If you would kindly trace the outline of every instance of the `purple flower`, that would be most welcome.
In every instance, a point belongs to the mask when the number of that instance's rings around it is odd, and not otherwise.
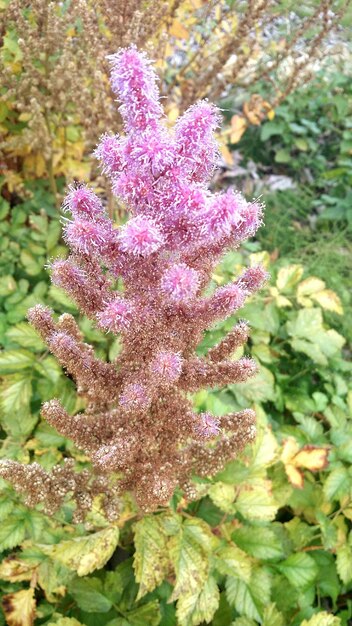
[[[159,351],[151,363],[150,370],[153,375],[157,376],[160,381],[167,384],[174,382],[180,377],[182,369],[182,356],[178,353],[167,351]]]
[[[128,410],[139,409],[147,409],[150,404],[151,400],[147,389],[144,385],[137,383],[131,383],[126,385],[121,394],[119,400],[121,406]]]
[[[129,302],[120,297],[116,296],[111,302],[107,303],[106,307],[102,311],[97,314],[97,320],[100,327],[107,331],[118,333],[128,329],[133,318],[133,308]]]
[[[162,290],[174,303],[182,303],[188,301],[194,297],[199,287],[199,276],[197,272],[183,263],[173,266],[165,272],[162,278],[161,285]]]
[[[135,255],[148,256],[158,250],[164,244],[164,239],[160,230],[152,220],[141,216],[130,219],[120,230],[118,237],[122,251]]]
[[[218,417],[213,416],[209,413],[202,413],[196,416],[198,421],[195,426],[196,433],[205,438],[213,438],[219,435],[220,431],[220,421]]]

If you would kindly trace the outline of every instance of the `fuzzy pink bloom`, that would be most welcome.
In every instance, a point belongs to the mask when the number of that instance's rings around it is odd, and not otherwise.
[[[164,170],[170,166],[175,158],[175,154],[170,139],[165,132],[161,133],[151,132],[146,132],[140,134],[137,138],[130,142],[129,158],[142,168],[148,168],[153,176],[157,176]]]
[[[139,51],[133,46],[123,49],[109,57],[111,65],[111,83],[113,91],[117,94],[122,104],[120,111],[125,122],[126,129],[132,132],[145,130],[147,128],[155,129],[158,125],[159,118],[163,115],[163,111],[159,101],[159,94],[157,86],[157,77],[151,66],[151,62],[144,53]]]
[[[52,282],[57,286],[62,288],[67,289],[69,285],[78,289],[82,288],[83,290],[86,281],[86,277],[83,271],[68,260],[57,259],[52,263],[50,267],[51,271],[51,276]]]
[[[124,168],[124,162],[121,144],[121,141],[118,135],[110,135],[106,133],[102,136],[99,144],[94,152],[94,154],[102,163],[103,172],[109,175],[117,174]]]
[[[263,208],[264,208],[262,203],[256,201],[252,202],[244,202],[241,212],[242,220],[238,224],[234,230],[234,234],[236,239],[241,241],[249,237],[253,236],[258,229],[262,222]]]
[[[97,252],[106,244],[111,240],[111,231],[109,231],[102,225],[96,222],[79,219],[74,220],[76,221],[66,223],[63,234],[65,241],[69,244],[71,248],[79,252],[87,254],[91,252]]]
[[[230,190],[223,194],[219,194],[214,198],[202,219],[203,225],[202,227],[207,236],[214,240],[217,238],[230,235],[232,229],[243,222],[242,211],[247,203],[241,195]]]
[[[206,307],[208,311],[212,315],[214,319],[224,319],[231,315],[241,307],[243,306],[247,293],[237,282],[218,288],[208,301],[208,306]]]
[[[217,108],[206,101],[200,101],[190,107],[176,123],[175,134],[179,157],[179,161],[184,172],[188,174],[193,180],[198,181],[206,180],[213,171],[218,152],[217,145],[214,140],[213,133],[216,128],[219,124],[221,119]]]
[[[152,197],[153,185],[153,181],[150,175],[148,174],[141,175],[141,173],[131,171],[124,172],[113,182],[113,191],[116,196],[120,197],[132,207],[135,208],[142,204],[142,205]]]
[[[130,383],[124,388],[119,400],[121,406],[122,406],[128,410],[136,409],[146,409],[150,404],[151,399],[145,386],[141,384],[137,383]]]
[[[86,186],[82,184],[80,185],[69,185],[69,192],[66,197],[63,204],[63,211],[70,211],[74,217],[86,218],[94,220],[94,219],[98,219],[104,216],[104,209],[100,200],[93,191]]]
[[[182,356],[178,353],[166,351],[160,351],[151,363],[150,370],[153,375],[157,376],[157,380],[167,383],[175,382],[180,377],[182,369]]]
[[[260,289],[270,277],[269,273],[260,265],[248,268],[240,277],[239,282],[243,288],[252,293]]]
[[[196,432],[202,437],[207,438],[213,438],[220,434],[220,419],[214,416],[209,413],[202,413],[197,416],[197,422],[195,428]]]
[[[199,275],[194,269],[190,268],[184,263],[175,265],[165,272],[162,278],[161,287],[164,293],[173,301],[177,303],[187,302],[194,297],[199,287]]]
[[[121,249],[126,252],[135,255],[148,256],[158,250],[164,244],[164,239],[162,234],[159,229],[152,220],[138,215],[137,217],[130,219],[121,229],[118,236],[119,241],[121,245]]]
[[[130,303],[123,298],[117,296],[110,302],[106,306],[102,311],[97,314],[97,319],[99,326],[105,330],[115,333],[118,333],[128,329],[133,318],[133,309]]]

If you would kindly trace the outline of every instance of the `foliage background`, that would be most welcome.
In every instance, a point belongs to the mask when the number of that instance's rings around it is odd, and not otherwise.
[[[252,382],[196,395],[197,407],[219,415],[253,405],[259,418],[257,443],[212,480],[198,481],[199,499],[189,505],[178,492],[168,508],[141,518],[127,495],[119,524],[107,524],[97,502],[86,523],[73,526],[70,503],[54,518],[47,519],[39,510],[28,510],[18,496],[1,480],[0,527],[2,613],[0,623],[11,625],[108,626],[195,626],[204,622],[219,626],[348,626],[352,619],[352,461],[351,309],[352,243],[351,239],[352,91],[346,68],[350,52],[347,45],[330,67],[318,68],[313,79],[273,107],[264,80],[230,89],[219,100],[224,112],[221,167],[212,184],[218,188],[234,184],[250,196],[262,195],[267,202],[266,222],[257,239],[246,244],[240,252],[231,252],[213,274],[214,284],[223,284],[237,275],[243,265],[262,261],[272,274],[269,286],[249,302],[242,314],[251,324],[252,332],[247,351],[260,362],[260,374]],[[78,311],[62,292],[50,284],[45,265],[48,259],[66,253],[60,235],[59,211],[54,207],[69,180],[88,176],[97,190],[105,194],[104,180],[92,167],[76,111],[68,123],[71,156],[53,172],[55,186],[44,161],[41,167],[22,159],[7,165],[0,179],[2,193],[0,206],[1,254],[0,300],[1,456],[27,462],[36,460],[48,469],[69,454],[75,458],[78,470],[87,466],[87,458],[38,418],[41,403],[57,395],[72,414],[81,408],[73,386],[25,320],[27,308],[38,302],[51,305],[57,313]],[[83,317],[78,323],[98,354],[112,360],[119,350],[119,343],[100,333]],[[177,16],[172,23],[174,52],[159,61],[167,79],[175,73],[171,60],[190,44],[185,13],[185,27]],[[27,123],[1,108],[6,138],[20,135]],[[214,345],[235,320],[231,319],[206,334],[201,349]],[[16,38],[3,38],[2,60],[16,62]],[[171,123],[180,107],[177,93],[169,114]],[[121,220],[121,209],[106,198],[110,211]]]

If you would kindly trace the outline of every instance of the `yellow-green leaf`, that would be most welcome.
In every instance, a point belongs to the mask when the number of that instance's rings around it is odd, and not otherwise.
[[[24,589],[17,592],[8,594],[3,596],[2,603],[3,609],[8,626],[32,626],[34,622],[36,604],[34,596],[34,588]]]
[[[168,569],[169,563],[167,552],[167,543],[168,539],[159,516],[150,515],[143,518],[136,523],[134,527],[135,537],[135,543],[134,566],[136,581],[140,584],[137,600],[160,584],[166,575]]]
[[[117,547],[119,536],[119,529],[116,527],[110,527],[93,534],[68,540],[52,545],[40,545],[38,546],[45,554],[58,561],[70,569],[75,570],[78,576],[84,576],[94,571],[103,567],[110,558]]]

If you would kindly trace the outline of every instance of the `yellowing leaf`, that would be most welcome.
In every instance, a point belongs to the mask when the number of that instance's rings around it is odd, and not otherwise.
[[[231,119],[231,127],[230,142],[234,144],[238,143],[245,131],[247,127],[247,123],[245,119],[238,115],[234,115]]]
[[[115,550],[118,543],[119,531],[118,527],[110,527],[96,533],[82,537],[77,537],[71,540],[67,540],[53,545],[39,545],[40,549],[47,555],[69,568],[75,570],[78,576],[84,576],[98,569],[102,568],[112,555]]]
[[[340,315],[344,314],[343,313],[343,309],[341,301],[337,294],[331,290],[327,289],[312,294],[312,299],[319,303],[322,308],[327,310],[332,311]]]
[[[188,39],[189,35],[189,32],[183,25],[179,20],[174,20],[169,31],[170,35],[179,39]]]
[[[8,626],[32,626],[34,622],[36,604],[34,596],[34,589],[30,588],[3,596],[2,603],[3,609]]]
[[[263,265],[267,270],[270,264],[270,254],[266,251],[262,251],[260,252],[253,253],[249,255],[250,267],[254,267],[258,265]]]
[[[316,277],[312,276],[304,280],[298,285],[297,290],[297,297],[303,296],[307,296],[320,291],[325,288],[325,282],[320,279]]]
[[[173,124],[177,119],[179,115],[180,112],[179,109],[176,104],[173,104],[171,108],[168,110],[167,117],[169,122]]]
[[[250,485],[246,485],[240,492],[234,504],[236,510],[247,519],[271,521],[275,516],[279,505],[275,501],[272,492],[272,485],[270,480],[258,480]]]
[[[276,285],[279,291],[291,291],[293,287],[300,279],[303,274],[304,269],[302,265],[293,264],[284,267],[279,270],[276,282]]]
[[[232,505],[235,497],[235,493],[234,486],[220,482],[216,482],[210,486],[208,493],[215,505],[219,507],[222,511],[230,513],[233,509]]]
[[[270,109],[267,113],[267,116],[270,121],[272,121],[273,120],[275,116],[275,112],[274,109]]]
[[[302,468],[312,471],[318,471],[325,468],[328,464],[327,455],[328,457],[329,448],[320,448],[315,446],[307,445],[300,449],[299,448],[298,444],[294,438],[289,438],[284,442],[283,449],[281,456],[281,460],[284,464],[286,473],[291,484],[297,488],[303,488],[304,482],[303,474],[301,471]]]
[[[301,624],[301,626],[341,626],[341,621],[339,617],[337,617],[330,613],[324,611],[318,613],[308,620],[304,620]]]
[[[37,565],[30,564],[24,561],[22,561],[14,556],[10,556],[5,558],[0,565],[0,579],[7,580],[11,582],[30,581],[33,575],[33,571],[36,569]]]
[[[167,542],[168,538],[165,533],[160,516],[154,516],[150,515],[143,518],[136,523],[134,527],[135,535],[135,545],[134,566],[136,581],[140,584],[137,600],[139,599],[149,591],[153,591],[163,580],[167,573],[168,568],[167,547]]]

